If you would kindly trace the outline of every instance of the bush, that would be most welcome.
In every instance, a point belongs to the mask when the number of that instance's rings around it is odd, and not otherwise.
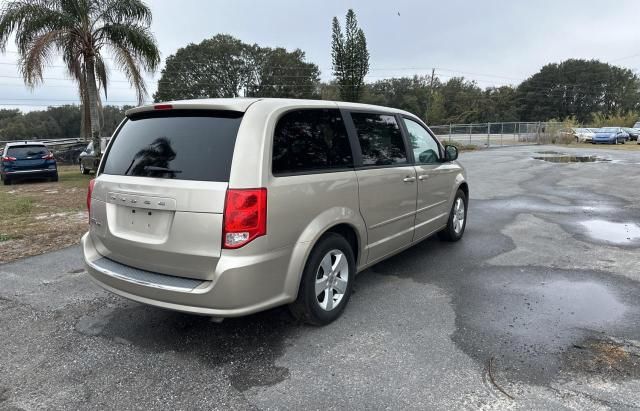
[[[639,120],[640,116],[639,114],[635,112],[630,111],[625,113],[619,113],[610,115],[606,115],[602,113],[594,113],[592,116],[592,125],[595,127],[606,127],[610,126],[615,127],[631,127]]]

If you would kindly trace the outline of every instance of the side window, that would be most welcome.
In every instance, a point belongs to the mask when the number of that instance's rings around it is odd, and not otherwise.
[[[335,109],[304,109],[286,113],[277,123],[274,134],[273,147],[272,171],[274,175],[335,169],[353,168],[353,159],[346,129],[339,110]]]
[[[403,119],[407,129],[411,146],[414,153],[415,162],[419,164],[425,164],[438,163],[440,156],[439,145],[424,127],[418,123],[409,119],[405,118]]]
[[[390,115],[367,113],[351,113],[356,130],[362,153],[362,166],[406,164],[407,160],[406,150],[400,129],[394,116]]]

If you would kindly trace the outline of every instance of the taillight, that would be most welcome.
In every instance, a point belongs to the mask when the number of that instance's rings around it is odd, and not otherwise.
[[[91,202],[92,194],[94,187],[95,183],[95,179],[91,179],[89,182],[86,201],[89,218],[89,222],[90,222],[91,216]]]
[[[15,157],[5,156],[0,159],[3,161],[8,162],[12,162],[18,160]]]
[[[226,195],[223,225],[223,248],[233,249],[241,247],[258,237],[266,234],[266,222],[267,192],[266,188],[260,188],[256,189],[229,189]]]
[[[42,157],[43,159],[48,160],[53,160],[54,158],[53,154],[52,153],[48,153],[46,156]]]
[[[156,104],[158,105],[154,105],[154,109],[157,110],[169,110],[173,109],[173,106],[170,104]]]

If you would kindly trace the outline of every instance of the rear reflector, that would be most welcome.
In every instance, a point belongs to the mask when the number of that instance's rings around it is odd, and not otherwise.
[[[157,110],[169,110],[173,109],[173,106],[169,104],[160,104],[158,105],[154,105],[154,109]]]
[[[232,249],[242,247],[256,238],[266,234],[266,222],[267,192],[266,188],[259,188],[257,189],[228,189],[226,196],[224,213],[223,230],[223,248]]]
[[[94,187],[95,183],[95,179],[91,179],[89,182],[86,201],[88,213],[89,215],[89,224],[91,220],[91,202],[92,194]]]

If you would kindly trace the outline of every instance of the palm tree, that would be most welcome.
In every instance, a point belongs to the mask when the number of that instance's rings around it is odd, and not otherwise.
[[[32,88],[43,82],[43,71],[56,55],[60,55],[71,78],[77,83],[80,98],[85,109],[85,119],[89,120],[94,146],[99,152],[100,112],[99,89],[103,91],[106,99],[109,73],[104,54],[106,50],[112,57],[116,67],[123,72],[136,92],[138,103],[142,104],[147,93],[142,71],[154,72],[159,65],[160,55],[155,39],[150,31],[151,11],[141,0],[11,0],[0,10],[0,51],[4,52],[10,36],[14,32],[19,55],[19,68],[27,86]]]

